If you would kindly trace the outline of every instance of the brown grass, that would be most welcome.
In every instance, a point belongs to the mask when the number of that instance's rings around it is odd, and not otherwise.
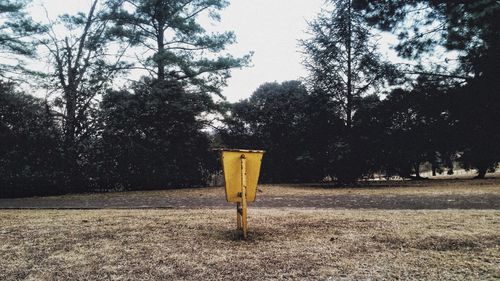
[[[303,184],[283,185],[259,185],[258,197],[268,196],[272,197],[281,196],[319,196],[323,195],[330,196],[349,194],[356,195],[383,196],[412,195],[426,196],[447,195],[473,195],[500,194],[500,178],[477,180],[436,180],[420,181],[416,182],[412,181],[402,181],[360,182],[359,186],[350,188],[333,188],[326,185],[307,186]],[[142,191],[80,194],[39,198],[50,200],[56,198],[98,199],[115,198],[122,198],[129,199],[134,197],[139,198],[156,197],[187,198],[198,197],[202,198],[213,197],[225,198],[224,187],[210,187],[206,188],[192,188],[148,191],[146,192]]]
[[[475,211],[467,210],[419,211],[324,210],[284,209],[250,209],[250,238],[242,242],[235,231],[235,215],[233,210],[206,210],[145,210],[39,211],[0,211],[0,280],[248,280],[498,280],[500,276],[500,210]]]

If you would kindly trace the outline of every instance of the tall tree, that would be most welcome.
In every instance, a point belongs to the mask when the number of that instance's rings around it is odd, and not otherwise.
[[[337,129],[334,136],[330,137],[327,143],[319,150],[329,157],[327,161],[329,166],[328,174],[344,182],[353,181],[362,174],[362,170],[354,167],[360,167],[357,162],[364,157],[356,154],[359,149],[355,147],[358,136],[354,135],[353,124],[353,116],[358,108],[363,96],[373,93],[382,86],[395,74],[394,68],[389,64],[383,61],[377,50],[376,38],[365,22],[361,13],[353,9],[351,0],[331,0],[330,2],[332,9],[323,11],[318,18],[309,24],[309,31],[311,38],[301,42],[306,56],[304,63],[310,74],[308,78],[313,97],[323,101],[318,108],[326,113],[335,115],[335,117],[329,117],[324,120],[343,120],[343,127]],[[327,124],[319,131],[325,131],[331,125]],[[332,108],[326,109],[326,103]]]
[[[442,71],[433,70],[424,72],[413,69],[409,72],[434,77],[441,80],[452,78],[454,80],[446,82],[456,93],[451,112],[458,124],[457,129],[467,134],[461,136],[463,160],[479,169],[478,177],[483,178],[489,167],[494,167],[500,159],[500,129],[497,123],[498,117],[498,107],[500,107],[500,82],[498,75],[500,68],[500,2],[493,0],[465,1],[423,0],[397,1],[378,1],[354,0],[354,7],[364,13],[367,22],[381,29],[398,34],[400,40],[396,48],[401,56],[417,60],[436,51],[440,47],[455,54],[458,62],[454,68],[446,68]],[[436,61],[440,64],[441,59],[437,57]]]
[[[105,6],[99,6],[99,0],[93,0],[87,14],[81,13],[73,16],[69,15],[63,15],[55,22],[51,23],[44,37],[40,42],[48,51],[48,62],[53,63],[53,72],[46,76],[48,78],[46,87],[58,95],[53,100],[55,106],[59,108],[59,112],[53,112],[61,121],[63,125],[64,137],[63,149],[67,163],[68,180],[78,178],[75,174],[79,171],[78,164],[78,155],[81,155],[82,143],[88,140],[94,133],[95,118],[97,102],[96,98],[106,90],[117,73],[125,67],[121,60],[126,48],[125,47],[109,52],[109,43],[112,38],[109,34],[110,25]],[[65,32],[56,32],[62,30]]]
[[[147,175],[154,185],[161,187],[172,185],[202,184],[212,162],[207,153],[209,149],[209,142],[202,130],[210,122],[205,116],[218,110],[218,106],[213,102],[212,94],[220,94],[220,88],[224,86],[232,68],[244,66],[250,57],[235,58],[225,52],[225,47],[235,41],[233,32],[209,33],[200,23],[206,16],[214,20],[219,20],[219,11],[228,5],[228,0],[110,0],[106,2],[113,6],[110,16],[114,23],[114,34],[133,46],[131,52],[136,58],[134,67],[147,71],[151,75],[132,84],[133,94],[122,96],[127,100],[143,99],[147,102],[131,108],[142,111],[142,116],[147,118],[130,118],[130,124],[124,124],[138,129],[123,136],[122,130],[112,129],[123,125],[115,119],[105,130],[104,138],[106,142],[123,137],[131,140],[131,144],[146,155],[151,155],[152,162],[142,158],[128,162],[131,158],[119,157],[115,164],[120,172],[132,167],[135,179],[141,178],[140,175]],[[131,181],[128,186],[139,186],[145,184]]]
[[[195,87],[203,92],[219,93],[221,85],[223,86],[231,68],[239,67],[246,63],[249,57],[235,58],[230,55],[223,53],[226,45],[234,42],[235,38],[233,32],[216,33],[212,34],[206,31],[199,21],[200,15],[207,15],[214,20],[219,20],[218,11],[227,6],[228,1],[224,0],[110,0],[115,6],[113,15],[116,25],[116,33],[126,39],[132,44],[141,48],[141,55],[136,55],[138,62],[142,64],[139,68],[146,69],[156,80],[173,80]]]
[[[309,33],[313,36],[309,39],[301,42],[306,56],[304,63],[310,73],[309,80],[314,90],[328,96],[338,104],[339,109],[338,113],[345,122],[347,128],[352,128],[352,117],[360,97],[372,91],[384,83],[386,77],[391,68],[389,64],[383,62],[377,51],[377,45],[374,40],[374,36],[364,21],[363,15],[352,8],[351,0],[332,0],[330,2],[333,8],[322,12],[317,19],[309,24]]]

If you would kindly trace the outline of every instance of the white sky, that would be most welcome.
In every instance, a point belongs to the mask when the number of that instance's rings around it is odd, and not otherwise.
[[[301,64],[302,58],[298,44],[298,40],[306,37],[307,21],[314,19],[324,5],[325,0],[231,0],[231,4],[221,12],[221,22],[211,26],[204,26],[211,31],[234,31],[237,38],[237,43],[228,47],[227,51],[236,56],[241,56],[250,52],[254,52],[251,67],[233,70],[227,87],[223,89],[223,95],[227,97],[228,101],[234,102],[249,97],[258,86],[266,82],[280,82],[288,80],[298,79],[306,75],[306,71]],[[46,8],[50,18],[55,19],[59,14],[66,13],[73,14],[79,11],[88,11],[92,0],[34,0],[31,11],[32,15],[35,20],[45,21],[46,17],[44,10],[40,8],[42,3]],[[382,40],[382,52],[389,56],[393,61],[397,58],[388,47],[389,38],[385,36]]]
[[[265,82],[293,80],[306,75],[306,71],[301,64],[302,59],[300,54],[297,40],[304,38],[307,25],[306,20],[312,20],[319,12],[325,0],[232,0],[231,5],[222,12],[221,27],[235,32],[238,42],[227,49],[232,53],[238,55],[250,51],[254,52],[252,67],[233,71],[227,87],[223,92],[229,101],[235,101],[247,97],[260,85]]]

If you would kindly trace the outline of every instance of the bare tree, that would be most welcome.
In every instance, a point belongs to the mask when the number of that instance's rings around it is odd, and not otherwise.
[[[92,125],[95,120],[92,115],[95,110],[96,98],[106,90],[115,76],[122,70],[126,68],[122,58],[128,46],[109,45],[113,42],[113,36],[109,36],[110,24],[105,5],[99,5],[99,0],[94,0],[87,14],[81,13],[73,16],[63,15],[56,21],[50,23],[44,38],[40,42],[48,51],[47,59],[53,66],[53,72],[47,75],[48,87],[58,95],[53,102],[61,110],[53,114],[61,118],[64,136],[63,149],[71,174],[77,166],[80,143],[93,134],[94,129]],[[62,26],[63,32],[55,32],[61,30]]]

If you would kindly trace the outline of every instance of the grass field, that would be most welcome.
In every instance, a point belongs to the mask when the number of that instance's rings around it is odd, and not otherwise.
[[[312,195],[340,195],[345,194],[368,195],[407,195],[411,194],[426,195],[460,194],[465,195],[500,193],[500,177],[480,180],[440,180],[418,181],[401,181],[389,182],[385,181],[377,182],[361,182],[355,187],[331,188],[327,185],[312,185],[304,186],[303,184],[267,185],[260,185],[259,188],[258,196],[289,196]],[[156,197],[160,196],[177,197],[224,197],[224,187],[209,187],[207,188],[192,188],[150,191],[102,193],[71,195],[63,196],[67,198],[75,198],[136,197]],[[45,197],[49,199],[55,197]]]
[[[231,209],[220,210],[216,209],[119,210],[115,209],[93,210],[0,210],[0,280],[498,280],[500,276],[500,210],[384,210],[362,209],[254,208],[250,209],[249,217],[250,235],[248,241],[242,241],[235,229],[235,211]],[[335,189],[275,186],[261,192],[273,196],[299,196],[303,194],[357,192],[369,196],[396,196],[403,193],[420,194],[430,197],[436,194],[500,194],[499,184],[479,184],[473,188],[462,183],[457,185],[426,186],[421,185],[390,188]],[[220,196],[220,189],[190,189],[171,192],[173,196]],[[130,196],[153,196],[137,192]]]

